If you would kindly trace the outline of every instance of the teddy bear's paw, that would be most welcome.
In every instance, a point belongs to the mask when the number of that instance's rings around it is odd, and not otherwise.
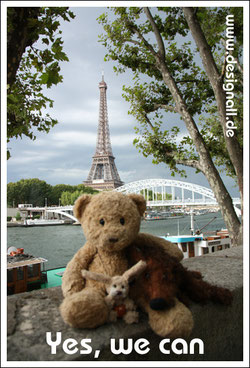
[[[136,310],[136,306],[133,300],[128,298],[124,301],[124,302],[126,309],[130,311],[134,311]]]
[[[138,323],[139,319],[139,313],[136,311],[128,311],[124,316],[123,318],[124,320],[127,324]]]
[[[64,299],[60,307],[61,315],[65,323],[72,327],[79,328],[94,328],[103,324],[107,322],[109,313],[109,310],[105,301],[103,297],[97,290],[92,290],[87,288],[79,292],[72,294]]]
[[[153,331],[158,335],[162,337],[176,338],[178,337],[183,338],[187,338],[191,334],[193,327],[193,319],[192,315],[190,311],[186,306],[176,299],[176,303],[174,307],[168,309],[157,311],[147,308],[147,310],[149,317],[149,323]]]
[[[107,295],[106,297],[105,295],[105,301],[109,309],[112,309],[115,303],[115,301],[111,295]]]
[[[117,320],[117,312],[113,310],[111,310],[109,316],[109,321],[112,322],[116,322]]]

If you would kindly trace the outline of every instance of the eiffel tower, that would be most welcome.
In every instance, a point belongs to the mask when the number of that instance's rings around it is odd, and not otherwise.
[[[97,140],[95,153],[93,157],[92,165],[88,176],[86,181],[82,182],[87,186],[91,187],[98,190],[104,190],[113,189],[123,185],[124,184],[121,180],[118,173],[115,163],[115,158],[113,155],[111,145],[109,127],[108,121],[107,104],[107,100],[106,95],[107,85],[104,80],[104,76],[102,73],[102,80],[99,84],[100,95],[99,112],[99,118]]]

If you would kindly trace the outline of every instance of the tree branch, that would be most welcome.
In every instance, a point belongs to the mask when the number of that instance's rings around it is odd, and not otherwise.
[[[181,83],[191,83],[189,82],[194,83],[208,83],[204,80],[190,79],[188,81],[188,79],[186,80],[175,80],[175,82],[176,84]]]
[[[152,15],[148,7],[144,7],[144,11],[152,27],[157,41],[158,47],[159,49],[157,54],[159,55],[162,60],[165,60],[165,48],[161,35]]]
[[[176,112],[178,112],[176,108],[172,106],[164,104],[155,104],[154,103],[152,112],[157,110],[159,109],[163,109],[167,111]]]
[[[180,159],[176,158],[175,155],[175,151],[170,151],[166,149],[162,149],[164,150],[164,154],[166,157],[166,159],[169,158],[173,159],[175,163],[181,165],[191,167],[201,171],[201,172],[205,172],[203,170],[203,168],[199,160]],[[144,115],[145,119],[152,130],[153,131],[154,131],[154,127],[147,115],[146,113],[142,114]],[[164,146],[165,145],[160,142],[159,141],[159,146],[162,145]]]
[[[154,131],[154,127],[150,120],[145,112],[143,114],[146,121],[151,128],[153,132]]]
[[[223,80],[225,74],[226,68],[226,51],[225,53],[224,60],[221,73],[220,79]]]
[[[201,166],[199,161],[197,160],[195,160],[175,159],[176,163],[177,164],[186,166],[194,168],[201,171],[202,173],[203,171],[202,166]]]
[[[127,19],[125,21],[127,27],[136,34],[139,39],[143,42],[146,47],[153,55],[154,56],[158,55],[152,46],[143,36],[136,26]],[[131,39],[127,42],[130,42],[138,44],[140,47],[140,43],[135,40],[131,40]]]
[[[19,67],[22,56],[27,46],[30,46],[38,39],[39,35],[35,33],[36,27],[29,24],[30,19],[37,20],[40,9],[39,7],[30,8],[30,7],[16,7],[8,9],[8,27],[7,50],[7,61],[8,65],[7,76],[7,81],[10,86],[14,83],[16,76],[17,71]]]
[[[227,134],[227,124],[226,101],[226,93],[223,88],[221,79],[220,74],[217,68],[211,49],[201,28],[199,21],[196,16],[192,7],[185,7],[181,9],[183,9],[184,15],[191,32],[199,51],[205,70],[214,92],[218,108],[220,119],[220,123],[223,129],[225,140],[230,159],[234,167],[238,180],[239,189],[242,197],[243,191],[243,152],[238,140],[236,136],[228,137]]]

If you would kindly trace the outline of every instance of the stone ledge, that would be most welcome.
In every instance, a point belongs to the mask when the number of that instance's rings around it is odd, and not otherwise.
[[[184,260],[183,264],[190,269],[202,271],[205,280],[217,285],[229,288],[233,292],[234,298],[232,306],[226,307],[209,303],[204,306],[195,303],[190,306],[194,318],[195,326],[190,339],[199,338],[204,342],[204,355],[199,355],[197,351],[192,355],[163,354],[159,349],[159,344],[162,339],[154,334],[149,327],[147,320],[147,316],[142,313],[140,323],[135,325],[127,325],[123,322],[119,322],[102,326],[94,330],[83,330],[71,328],[65,325],[60,316],[58,308],[62,299],[62,295],[60,287],[38,290],[32,292],[8,296],[8,330],[7,347],[8,353],[7,357],[8,361],[80,361],[84,360],[93,361],[116,361],[120,360],[133,361],[181,361],[185,360],[210,361],[243,361],[243,247],[236,247],[200,257]],[[113,355],[110,350],[110,338],[126,340],[131,337],[134,341],[140,338],[148,339],[150,350],[145,356],[134,352],[128,355]],[[56,332],[61,332],[62,342],[69,338],[74,339],[78,342],[78,352],[72,355],[66,354],[60,344],[57,348],[57,353],[53,355],[50,347],[46,342],[46,332],[51,332],[52,340],[56,340]],[[91,345],[93,349],[93,354],[80,354],[81,346],[79,342],[83,339],[91,339]],[[95,359],[93,355],[96,350],[100,350],[99,358]]]

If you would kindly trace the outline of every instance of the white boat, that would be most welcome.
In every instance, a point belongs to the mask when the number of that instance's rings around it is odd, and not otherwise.
[[[64,220],[56,219],[26,219],[24,222],[24,226],[40,226],[57,225],[61,225],[65,224],[65,222]]]
[[[185,215],[180,213],[174,212],[148,212],[150,213],[146,213],[143,219],[146,221],[162,220],[171,219],[177,219],[185,217],[183,216]]]
[[[199,230],[194,233],[194,214],[191,210],[191,235],[179,235],[179,227],[178,230],[178,235],[172,236],[167,235],[161,237],[177,245],[184,255],[184,258],[187,258],[199,256],[217,251],[231,247],[231,240],[227,229],[223,229],[219,231],[216,231],[208,233],[201,233],[201,229],[202,230],[213,221],[217,217],[215,217]]]
[[[165,239],[177,245],[178,245],[179,249],[183,251],[184,258],[187,258],[199,256],[221,250],[231,247],[231,240],[229,237],[228,231],[225,229],[222,230],[209,235],[202,234],[198,235],[188,235],[166,236],[161,237]]]

